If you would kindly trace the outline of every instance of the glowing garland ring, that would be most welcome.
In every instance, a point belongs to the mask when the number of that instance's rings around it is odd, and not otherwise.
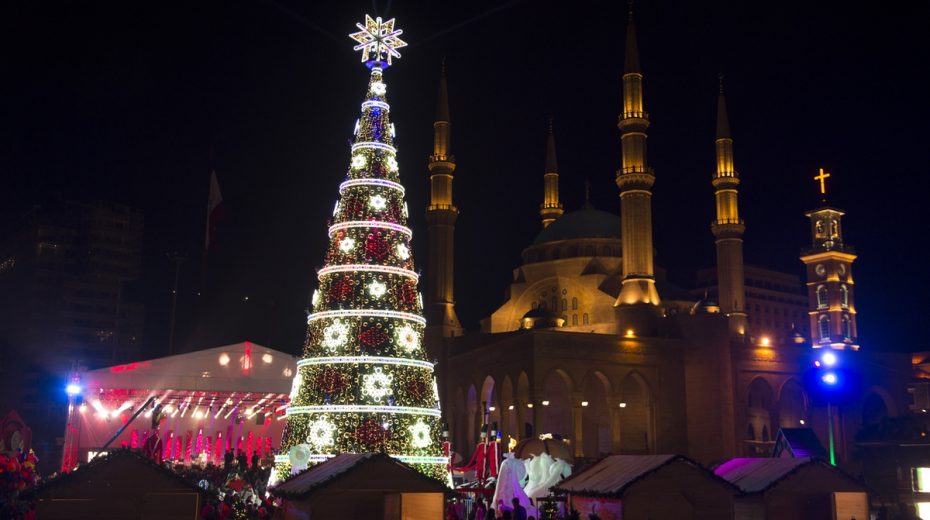
[[[448,464],[448,457],[425,456],[403,455],[389,455],[392,457],[406,463],[442,464]],[[314,462],[322,462],[336,456],[335,454],[311,454],[309,461]],[[285,463],[289,462],[288,455],[279,455],[274,456],[275,463]]]
[[[356,143],[351,146],[351,151],[354,152],[360,149],[379,149],[392,152],[396,154],[396,148],[388,144],[383,143],[379,142],[365,141],[361,141]]]
[[[372,100],[369,100],[362,103],[361,108],[363,109],[373,107],[382,108],[380,109],[390,110],[389,104],[385,102]]]
[[[405,189],[401,184],[391,181],[380,179],[363,178],[365,179],[354,179],[345,181],[339,185],[339,189],[340,195],[343,195],[346,189],[355,186],[379,186],[397,190],[403,197],[405,193]]]
[[[387,357],[363,356],[333,356],[331,357],[318,357],[302,359],[297,362],[297,367],[333,364],[378,364],[413,367],[432,370],[435,366],[431,362],[419,360]]]
[[[426,319],[416,314],[398,311],[371,309],[347,309],[341,310],[324,311],[313,313],[308,316],[308,323],[321,319],[329,318],[352,317],[369,317],[394,318],[407,320],[416,322],[424,326],[426,325]]]
[[[321,413],[390,413],[414,415],[427,415],[437,417],[441,417],[441,410],[431,408],[378,405],[307,405],[303,406],[291,406],[286,409],[286,415],[295,415]]]
[[[387,222],[375,221],[348,221],[332,225],[329,229],[329,236],[331,237],[339,230],[351,228],[384,228],[399,232],[408,236],[408,238],[412,238],[412,231],[407,227]]]
[[[419,276],[415,271],[396,267],[372,264],[344,264],[325,267],[318,271],[318,278],[321,282],[324,276],[332,273],[365,271],[376,272],[391,274],[403,276],[418,282]]]

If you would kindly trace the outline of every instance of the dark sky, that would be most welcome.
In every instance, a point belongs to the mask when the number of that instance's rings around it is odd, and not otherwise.
[[[146,271],[136,295],[147,302],[147,343],[152,354],[164,353],[172,270],[165,253],[178,250],[191,258],[182,269],[179,342],[189,349],[248,339],[297,353],[304,338],[304,310],[326,247],[326,223],[349,161],[348,143],[368,76],[346,36],[366,12],[396,17],[410,45],[386,76],[419,267],[425,269],[427,172],[439,63],[447,58],[456,171],[458,311],[470,329],[498,305],[521,252],[538,231],[547,115],[555,116],[563,202],[570,211],[582,204],[584,179],[592,181],[592,202],[601,209],[619,212],[614,173],[619,164],[620,83],[626,15],[623,2],[387,2],[331,3],[259,0],[201,2],[8,2],[0,13],[3,46],[0,127],[0,216],[10,228],[30,206],[57,197],[109,200],[142,207],[146,214]],[[714,120],[718,71],[725,72],[737,165],[742,181],[739,204],[747,224],[746,261],[801,274],[798,250],[810,241],[804,211],[818,204],[813,177],[820,166],[831,172],[829,201],[847,210],[846,235],[861,256],[855,266],[860,339],[867,349],[928,349],[924,299],[930,280],[921,250],[928,238],[923,211],[927,195],[930,37],[927,2],[873,2],[864,7],[818,2],[682,2],[641,2],[636,11],[650,131],[648,161],[657,174],[653,207],[657,260],[682,286],[692,283],[694,269],[714,264],[709,222],[713,216]],[[227,211],[217,254],[211,254],[204,312],[196,304],[211,148]]]

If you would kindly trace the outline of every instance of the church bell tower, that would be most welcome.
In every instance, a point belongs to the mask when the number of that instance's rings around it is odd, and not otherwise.
[[[843,211],[829,206],[824,206],[804,214],[811,220],[812,247],[802,251],[801,258],[806,268],[809,304],[811,343],[814,348],[829,348],[858,350],[856,316],[853,287],[852,264],[857,257],[852,247],[844,243],[842,224]],[[825,197],[826,188],[825,181],[831,175],[820,168],[819,175],[813,178],[820,183],[821,194]]]
[[[649,126],[648,114],[644,111],[642,77],[631,5],[627,27],[625,63],[623,78],[623,111],[619,118],[618,127],[621,133],[622,165],[616,176],[616,182],[620,191],[622,260],[623,275],[621,290],[615,305],[647,304],[657,306],[661,303],[655,286],[651,205],[652,187],[655,181],[654,172],[646,165],[646,131]]]

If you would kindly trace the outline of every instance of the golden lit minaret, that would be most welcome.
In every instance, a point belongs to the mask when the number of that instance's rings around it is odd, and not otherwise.
[[[552,117],[549,118],[549,130],[547,144],[546,160],[544,178],[544,195],[543,202],[540,206],[540,213],[543,229],[558,218],[564,213],[563,207],[559,200],[559,177]]]
[[[453,205],[452,186],[455,167],[454,157],[451,153],[451,127],[444,62],[438,92],[436,118],[434,125],[434,149],[427,167],[430,173],[430,203],[427,208],[426,215],[428,223],[429,246],[426,313],[429,332],[440,332],[442,337],[458,336],[462,334],[462,328],[454,308],[453,285],[453,249],[454,225],[458,215],[458,209]]]
[[[739,176],[735,168],[733,153],[733,141],[730,131],[723,85],[723,77],[721,73],[717,107],[716,160],[717,165],[712,184],[715,191],[716,207],[716,217],[711,226],[716,245],[718,288],[718,298],[721,311],[727,315],[731,330],[738,334],[746,334],[746,323],[743,251],[743,236],[745,225],[738,212],[738,194]]]
[[[857,257],[852,248],[843,243],[841,220],[844,211],[826,205],[805,214],[811,221],[812,246],[802,251],[801,258],[806,267],[808,288],[811,343],[814,348],[826,347],[858,350],[857,337],[856,310],[854,303],[854,283],[850,267]],[[820,192],[825,202],[826,181],[831,175],[821,168],[814,180],[819,183]]]
[[[646,131],[649,125],[648,115],[644,110],[642,80],[631,3],[627,28],[625,64],[623,78],[623,112],[619,117],[618,127],[621,133],[622,165],[616,176],[616,182],[620,190],[623,281],[616,305],[625,305],[641,303],[657,305],[661,302],[655,286],[653,262],[653,244],[651,210],[652,187],[655,179],[652,169],[646,165]]]

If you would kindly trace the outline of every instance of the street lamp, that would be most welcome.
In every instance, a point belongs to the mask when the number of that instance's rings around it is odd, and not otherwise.
[[[833,427],[833,408],[830,394],[839,389],[842,382],[839,371],[835,367],[839,364],[839,359],[836,353],[831,351],[824,351],[818,359],[814,361],[814,365],[819,369],[818,376],[819,382],[825,391],[827,411],[828,441],[830,464],[836,466],[835,445]]]

